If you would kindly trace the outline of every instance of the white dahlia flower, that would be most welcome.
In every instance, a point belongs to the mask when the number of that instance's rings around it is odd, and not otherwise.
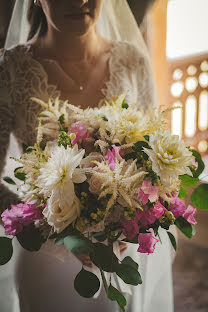
[[[160,176],[162,183],[167,184],[171,178],[176,179],[180,175],[187,174],[192,175],[191,171],[189,167],[193,165],[195,160],[193,156],[191,151],[186,148],[184,141],[180,141],[178,135],[171,135],[169,130],[163,132],[157,132],[153,135],[150,135],[150,139],[149,142],[152,149],[144,148],[144,151],[149,157],[152,162],[152,167],[153,171],[157,173]]]

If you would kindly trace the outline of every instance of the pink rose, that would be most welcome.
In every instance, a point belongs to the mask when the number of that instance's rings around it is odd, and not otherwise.
[[[109,148],[105,158],[108,160],[108,163],[111,170],[115,170],[116,163],[116,159],[118,159],[120,162],[122,159],[122,157],[120,155],[120,147],[118,146],[112,145],[113,149],[112,148],[112,152]]]
[[[190,205],[189,205],[186,210],[184,214],[184,218],[191,224],[193,225],[197,224],[197,222],[194,217],[195,217],[197,210],[197,209]]]
[[[170,200],[169,210],[171,211],[176,219],[180,216],[184,214],[186,209],[186,207],[184,199],[183,199],[176,197],[172,197]]]
[[[138,239],[139,247],[137,251],[143,253],[147,253],[149,254],[154,252],[156,243],[160,241],[155,237],[153,229],[152,228],[147,230],[151,233],[140,233],[138,237]]]
[[[132,240],[134,239],[139,232],[139,228],[137,219],[135,218],[131,220],[129,220],[123,219],[121,223],[122,223],[123,229],[123,233],[127,238],[127,239],[131,241]]]
[[[74,145],[80,140],[88,137],[88,131],[85,125],[83,124],[76,124],[72,125],[68,131],[68,134],[74,133],[76,134],[76,138],[71,142],[72,144],[73,145]]]
[[[143,205],[147,205],[146,204],[150,199],[150,202],[155,202],[157,200],[158,196],[158,187],[156,186],[152,186],[152,182],[147,181],[143,181],[142,187],[140,188],[137,199],[141,201]]]
[[[23,204],[21,203],[17,205],[11,205],[11,209],[10,210],[8,209],[3,212],[1,216],[3,221],[5,230],[8,235],[10,235],[14,236],[21,232],[23,230],[23,226],[26,226],[32,223],[37,220],[41,219],[42,217],[42,212],[38,209],[37,209],[35,204],[29,204],[25,203]]]

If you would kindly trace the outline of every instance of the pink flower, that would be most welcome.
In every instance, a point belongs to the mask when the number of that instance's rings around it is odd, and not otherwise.
[[[186,209],[186,207],[184,199],[182,199],[177,197],[173,197],[170,199],[171,203],[169,206],[169,209],[173,214],[176,219],[180,216],[184,214]]]
[[[123,229],[123,233],[127,238],[127,239],[131,241],[132,240],[134,239],[139,232],[139,228],[137,219],[135,218],[131,220],[129,220],[123,219],[122,222],[121,221],[124,231]]]
[[[21,203],[17,205],[11,205],[11,209],[10,210],[8,209],[3,212],[1,216],[3,221],[5,230],[8,235],[10,235],[14,236],[21,232],[23,230],[23,226],[26,226],[41,218],[42,216],[42,212],[38,209],[37,209],[35,204],[28,204],[26,203],[24,204]]]
[[[80,140],[88,137],[88,131],[85,125],[83,124],[76,124],[72,125],[68,131],[68,134],[74,133],[76,134],[76,138],[71,142],[72,144],[73,145],[74,145]]]
[[[197,222],[194,217],[195,217],[197,210],[197,209],[190,205],[189,205],[186,210],[184,214],[184,218],[191,224],[193,225],[197,224]]]
[[[156,186],[152,186],[152,182],[147,181],[143,181],[142,187],[140,188],[137,199],[141,201],[144,206],[148,201],[149,198],[150,202],[155,202],[157,200],[158,196],[158,187]]]
[[[157,202],[153,207],[149,209],[145,209],[142,211],[143,210],[138,210],[136,214],[137,218],[140,222],[140,223],[143,227],[147,227],[152,224],[163,215],[166,210],[166,208],[159,202]]]
[[[115,170],[116,162],[116,160],[117,158],[120,162],[122,159],[122,157],[120,155],[120,147],[118,146],[113,145],[111,146],[113,147],[112,152],[109,148],[108,151],[105,157],[108,161],[109,166],[111,170]]]
[[[158,220],[165,212],[166,211],[168,210],[159,202],[157,202],[150,210],[153,216],[154,215]]]
[[[138,239],[139,247],[137,251],[143,253],[147,253],[149,254],[154,252],[156,243],[160,241],[155,237],[154,232],[152,228],[151,227],[148,231],[151,233],[140,233],[138,237]]]

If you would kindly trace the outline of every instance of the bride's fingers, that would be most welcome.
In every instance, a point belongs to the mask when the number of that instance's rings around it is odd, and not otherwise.
[[[123,242],[119,242],[120,253],[122,254],[128,247],[127,243]]]
[[[89,256],[90,255],[84,254],[74,254],[79,261],[84,265],[88,267],[92,267],[92,262]]]

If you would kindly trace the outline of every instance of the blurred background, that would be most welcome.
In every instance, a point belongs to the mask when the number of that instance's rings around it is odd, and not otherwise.
[[[181,109],[176,109],[171,112],[169,125],[172,133],[178,135],[185,140],[187,145],[194,147],[201,153],[206,164],[205,172],[201,175],[201,179],[208,182],[208,38],[206,32],[208,28],[208,0],[127,0],[130,6],[144,37],[150,53],[159,102],[164,107],[169,108],[181,106]],[[196,234],[192,240],[185,239],[178,232],[178,248],[173,266],[173,274],[175,297],[175,312],[208,312],[208,304],[208,212],[199,211],[197,219],[198,223]],[[0,48],[4,46],[7,31],[15,0],[0,0]],[[191,202],[188,198],[187,204]]]

